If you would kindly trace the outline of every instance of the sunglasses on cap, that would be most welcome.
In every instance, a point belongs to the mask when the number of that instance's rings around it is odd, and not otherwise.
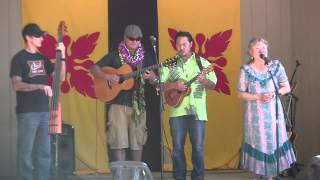
[[[130,37],[126,37],[131,41],[140,41],[142,39],[140,37],[136,38]]]

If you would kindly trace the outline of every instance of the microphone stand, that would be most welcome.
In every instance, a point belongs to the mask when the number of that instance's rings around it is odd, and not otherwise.
[[[160,124],[160,137],[161,155],[161,164],[160,175],[160,179],[163,180],[163,176],[164,172],[163,168],[164,164],[164,152],[163,135],[163,117],[162,113],[164,109],[163,98],[163,88],[161,80],[161,71],[159,68],[158,73],[158,90],[157,94],[159,95],[160,99],[159,104],[160,104],[159,108],[160,116],[159,114]],[[159,59],[157,54],[156,43],[155,41],[152,41],[152,45],[154,53],[155,61],[156,59],[157,64],[160,64]]]
[[[276,159],[277,171],[277,175],[276,179],[280,179],[278,177],[280,173],[280,158],[279,141],[279,121],[278,102],[278,98],[280,102],[281,101],[280,97],[279,90],[276,84],[273,76],[270,69],[268,67],[268,71],[271,77],[275,90],[275,99],[276,117],[276,152]],[[266,65],[268,65],[268,61],[266,61]]]

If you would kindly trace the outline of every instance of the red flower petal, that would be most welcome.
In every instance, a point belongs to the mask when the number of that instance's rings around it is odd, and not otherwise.
[[[229,95],[231,94],[230,89],[228,83],[229,85],[228,79],[227,81],[227,77],[224,73],[221,68],[215,66],[214,69],[214,71],[217,77],[217,83],[215,89],[216,91],[220,93],[222,91],[224,94]]]
[[[56,55],[56,46],[57,42],[55,38],[49,34],[47,34],[44,38],[42,44],[42,45],[39,49],[40,52],[44,55],[50,59],[55,59]]]
[[[227,48],[230,41],[229,40],[232,34],[232,29],[231,29],[222,33],[220,32],[214,35],[209,39],[206,41],[205,46],[205,52],[204,57],[207,58],[213,56],[213,57],[217,57],[222,56],[222,54],[226,49]]]
[[[78,71],[73,71],[72,75],[70,78],[70,83],[73,88],[74,86],[76,90],[80,93],[85,96],[89,96],[90,97],[95,98],[95,95],[93,87],[93,82],[92,78],[87,74],[89,73],[83,70],[76,70]]]
[[[170,41],[173,48],[176,50],[175,43],[175,37],[177,33],[177,30],[170,28],[168,28],[168,32],[171,39]]]
[[[69,83],[67,81],[63,81],[65,82],[62,82],[61,87],[61,92],[65,93],[69,92],[70,88]]]
[[[95,48],[96,44],[96,42],[100,34],[99,32],[96,32],[89,35],[87,34],[77,39],[77,41],[72,43],[71,48],[72,58],[81,60],[85,59],[89,57],[88,55],[92,53],[92,52]]]
[[[48,78],[48,85],[52,87],[53,80],[53,76],[51,74]]]
[[[92,66],[93,64],[94,66],[94,62],[91,60],[86,60],[86,61],[80,64],[76,64],[83,67],[86,69],[90,69]]]
[[[195,50],[195,46],[198,45],[198,53],[197,53],[198,55],[203,57],[204,55],[204,51],[203,47],[204,49],[203,45],[206,39],[205,35],[201,33],[199,33],[196,35],[195,42],[197,43],[193,43],[193,51]]]
[[[209,62],[214,63],[221,67],[223,67],[227,65],[227,60],[223,57],[219,57],[219,58],[215,60],[210,60],[209,58]]]

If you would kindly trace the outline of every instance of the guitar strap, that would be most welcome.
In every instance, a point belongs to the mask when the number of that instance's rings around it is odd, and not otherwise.
[[[201,63],[200,56],[199,57],[196,53],[195,55],[196,61],[201,72],[203,69],[203,67]]]

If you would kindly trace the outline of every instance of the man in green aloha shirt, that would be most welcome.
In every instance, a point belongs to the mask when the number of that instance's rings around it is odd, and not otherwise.
[[[176,180],[186,180],[186,166],[184,148],[186,135],[188,132],[192,146],[192,156],[193,170],[191,176],[192,180],[200,180],[204,179],[204,159],[203,155],[204,147],[205,125],[207,120],[206,101],[206,89],[214,89],[217,80],[215,73],[211,69],[210,62],[198,56],[193,52],[191,51],[193,40],[191,34],[188,32],[178,32],[175,38],[177,54],[177,66],[168,68],[163,68],[161,74],[161,79],[164,83],[164,92],[178,92],[177,94],[185,92],[190,87],[191,93],[183,98],[180,104],[176,104],[175,107],[170,106],[169,111],[171,132],[173,148],[173,175]]]

